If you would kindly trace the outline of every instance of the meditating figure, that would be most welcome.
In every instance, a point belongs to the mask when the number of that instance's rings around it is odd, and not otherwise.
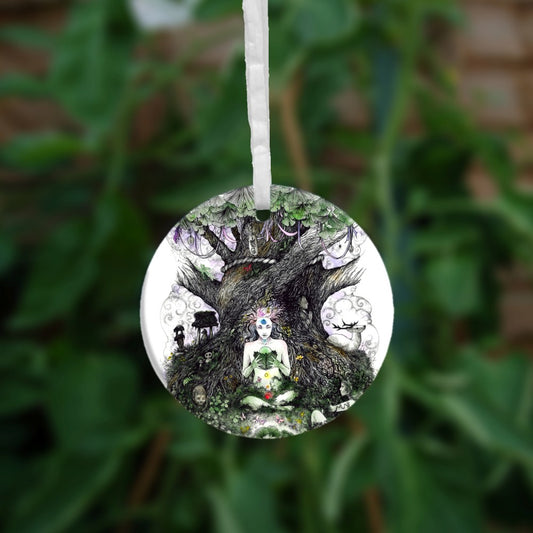
[[[242,375],[246,378],[252,377],[253,386],[259,391],[257,395],[249,395],[243,399],[242,403],[256,409],[260,407],[278,407],[292,400],[297,395],[294,391],[288,390],[280,394],[275,393],[284,379],[290,375],[290,364],[287,345],[282,339],[277,339],[272,337],[274,315],[260,308],[255,316],[254,325],[256,340],[245,343],[244,349]]]

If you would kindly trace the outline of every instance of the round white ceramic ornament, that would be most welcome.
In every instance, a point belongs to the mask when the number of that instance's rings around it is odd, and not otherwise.
[[[295,435],[328,422],[353,405],[374,379],[384,359],[392,332],[393,312],[392,294],[386,270],[376,248],[361,228],[343,211],[316,195],[289,187],[272,186],[270,217],[262,222],[256,216],[253,187],[244,187],[213,198],[193,210],[174,226],[157,249],[146,274],[141,301],[141,319],[144,342],[153,367],[166,388],[187,409],[212,426],[235,435],[259,438],[272,438]]]

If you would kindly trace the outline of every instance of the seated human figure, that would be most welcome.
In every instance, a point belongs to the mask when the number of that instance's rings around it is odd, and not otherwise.
[[[247,405],[255,409],[262,407],[277,407],[284,406],[296,396],[296,392],[292,390],[287,390],[279,394],[275,394],[282,383],[290,374],[290,364],[287,345],[283,340],[272,337],[274,315],[260,308],[255,316],[253,332],[256,339],[250,342],[245,343],[244,349],[242,374],[246,379],[252,375],[253,386],[259,394],[247,395],[240,403]]]

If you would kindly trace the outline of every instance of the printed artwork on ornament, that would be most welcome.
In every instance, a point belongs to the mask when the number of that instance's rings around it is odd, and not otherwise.
[[[172,395],[195,415],[218,429],[237,435],[259,438],[274,438],[298,434],[331,421],[354,404],[374,379],[385,356],[392,330],[393,307],[389,281],[379,254],[363,230],[340,209],[313,194],[287,187],[273,186],[270,219],[258,221],[254,208],[252,187],[241,188],[211,199],[189,213],[169,233],[152,260],[143,289],[142,322],[145,344],[155,369]]]

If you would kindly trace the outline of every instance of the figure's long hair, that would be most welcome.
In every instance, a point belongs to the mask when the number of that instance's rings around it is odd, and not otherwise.
[[[244,337],[245,342],[252,342],[258,340],[259,338],[256,327],[256,322],[262,318],[269,318],[272,324],[271,338],[277,339],[282,337],[282,330],[278,323],[279,317],[278,309],[274,306],[270,306],[268,307],[260,307],[247,315],[247,324],[245,328]]]

